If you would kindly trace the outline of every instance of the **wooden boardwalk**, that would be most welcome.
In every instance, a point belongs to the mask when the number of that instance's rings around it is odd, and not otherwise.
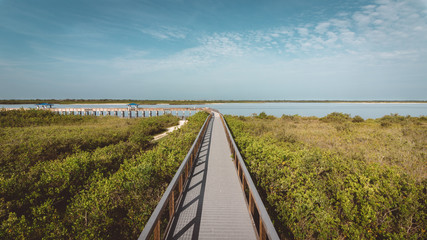
[[[166,237],[168,239],[257,239],[255,227],[250,216],[243,192],[238,177],[227,141],[225,131],[218,113],[216,112],[209,125],[200,150],[199,154],[185,190],[172,220],[171,227]]]

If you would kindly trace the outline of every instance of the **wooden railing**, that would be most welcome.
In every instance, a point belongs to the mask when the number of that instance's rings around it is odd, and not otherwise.
[[[232,136],[230,131],[222,114],[220,114],[221,118],[226,134],[227,140],[229,144],[232,154],[234,157],[234,161],[236,168],[243,192],[245,193],[245,197],[248,205],[248,209],[255,225],[257,230],[258,238],[261,240],[268,239],[273,240],[280,239],[274,227],[262,201],[259,195],[255,185],[247,169],[244,161]]]
[[[186,185],[194,163],[197,156],[210,121],[212,117],[212,112],[207,118],[191,148],[176,173],[151,216],[147,222],[143,230],[138,239],[143,240],[154,238],[154,240],[158,240],[164,238],[169,228],[177,206],[182,196],[182,192]]]
[[[184,107],[176,108],[157,108],[159,107],[151,108],[89,108],[89,106],[85,108],[41,108],[37,109],[41,111],[49,111],[54,112],[60,115],[77,115],[84,116],[88,115],[95,116],[106,116],[137,117],[144,117],[159,116],[163,111],[163,115],[167,113],[174,115],[173,112],[177,116],[181,115],[184,119],[187,112],[190,117],[192,112],[204,111],[208,112],[212,112],[212,109],[206,107],[202,108],[182,108]],[[35,108],[0,108],[0,111],[24,110],[37,110]]]

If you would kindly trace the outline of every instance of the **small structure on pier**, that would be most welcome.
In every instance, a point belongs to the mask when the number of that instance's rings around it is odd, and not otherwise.
[[[135,103],[130,103],[129,105],[128,103],[128,108],[129,110],[133,108],[136,108],[134,109],[138,108],[139,105]]]
[[[38,103],[40,104],[36,104],[38,110],[39,109],[45,109],[52,108],[53,104],[45,103]]]

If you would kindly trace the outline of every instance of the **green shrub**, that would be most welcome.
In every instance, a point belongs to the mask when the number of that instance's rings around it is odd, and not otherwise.
[[[0,130],[2,133],[0,140],[2,147],[0,150],[0,173],[10,176],[9,174],[27,171],[32,166],[38,162],[48,161],[56,159],[61,159],[78,151],[90,151],[95,149],[124,141],[129,137],[130,133],[129,127],[123,127],[117,124],[108,125],[104,125],[95,126],[91,125],[81,126],[61,126],[39,127],[12,128]]]
[[[398,115],[399,114],[389,114],[391,115],[386,115],[381,118],[380,119],[381,122],[385,122],[398,123],[402,122],[410,118],[409,116],[406,117]]]
[[[387,115],[377,120],[377,122],[379,122],[381,126],[386,128],[391,126],[394,124],[398,124],[402,126],[410,125],[414,124],[418,125],[422,125],[424,120],[423,121],[424,117],[420,117],[418,118],[409,116],[409,115],[405,117],[406,116],[401,116],[397,114],[389,114],[391,115]]]
[[[178,124],[179,118],[169,115],[157,117],[136,119],[101,118],[96,126],[91,123],[80,123],[68,126],[61,126],[9,128],[0,129],[0,143],[2,147],[0,150],[0,172],[9,177],[11,173],[28,171],[26,170],[38,162],[48,161],[56,159],[62,159],[79,151],[92,151],[99,147],[103,147],[123,141],[129,141],[134,144],[134,148],[144,149],[148,146],[154,134],[164,131],[166,127]]]
[[[334,112],[333,112],[322,118],[320,118],[321,121],[326,122],[345,122],[350,120],[351,119],[349,114]]]
[[[271,138],[269,134],[254,134],[252,120],[241,121],[237,118],[230,116],[226,116],[227,122],[240,149],[249,170],[260,191],[265,194],[268,210],[275,220],[276,229],[280,229],[283,239],[286,235],[296,239],[375,239],[422,239],[426,238],[427,216],[426,206],[427,192],[427,181],[418,182],[398,168],[376,163],[366,162],[363,156],[350,158],[340,153],[311,146],[297,141],[291,142],[278,138]],[[328,120],[334,119],[331,124],[340,126],[353,123],[347,121],[346,115],[334,114]],[[270,129],[267,122],[265,128]]]
[[[268,115],[264,112],[262,112],[258,115],[256,115],[256,118],[261,119],[268,119],[272,120],[276,118],[276,117],[272,115]]]
[[[386,128],[392,126],[392,123],[388,121],[382,121],[380,124],[380,126]]]
[[[27,127],[17,128],[0,128],[1,143],[6,147],[0,150],[2,162],[0,174],[0,239],[79,239],[82,235],[93,240],[97,236],[101,238],[122,239],[132,235],[134,239],[144,224],[141,219],[131,218],[137,209],[152,209],[157,200],[148,191],[161,193],[163,185],[167,184],[194,139],[207,115],[206,113],[199,113],[190,118],[190,122],[183,128],[156,143],[149,143],[153,135],[165,130],[165,128],[178,123],[178,118],[170,115],[140,119],[100,118],[97,126],[83,121],[70,126]],[[99,216],[93,217],[95,213],[84,210],[82,218],[73,218],[74,211],[68,212],[76,206],[88,209],[87,204],[92,201],[97,206],[91,205],[90,209],[98,209]],[[122,207],[126,207],[130,218],[123,219]],[[91,228],[94,219],[103,219],[96,228]],[[140,194],[145,196],[146,201],[141,201]],[[79,199],[84,199],[83,205],[79,205]],[[119,232],[115,226],[123,227]],[[104,226],[112,227],[100,230]],[[155,145],[159,146],[149,151]],[[144,214],[150,214],[144,210]]]
[[[28,110],[20,109],[7,111],[3,109],[0,109],[0,128],[9,127],[22,127],[35,126],[58,125],[56,124],[65,125],[76,124],[86,122],[90,122],[94,123],[98,122],[99,117],[93,116],[64,115],[60,115],[54,112],[46,110],[38,110],[34,109]]]
[[[281,117],[282,120],[287,120],[296,121],[300,119],[301,117],[298,115],[287,115],[283,114]]]
[[[76,238],[105,239],[136,239],[161,197],[163,193],[192,144],[206,117],[206,113],[199,113],[189,118],[189,123],[182,128],[172,133],[166,138],[162,139],[156,147],[125,162],[115,174],[108,178],[103,178],[91,184],[90,188],[77,194],[67,209],[67,224],[71,226],[72,236]]]
[[[364,119],[358,115],[357,114],[354,118],[353,116],[352,122],[357,123],[364,122]]]
[[[334,123],[334,125],[335,129],[339,132],[345,132],[347,133],[352,131],[352,126],[349,122],[346,122],[342,123]]]

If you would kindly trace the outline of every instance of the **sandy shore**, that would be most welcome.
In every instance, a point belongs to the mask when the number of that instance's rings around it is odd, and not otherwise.
[[[360,102],[360,104],[427,104],[427,103],[423,102]]]
[[[74,104],[59,104],[62,105],[128,105],[125,103],[76,103]]]

